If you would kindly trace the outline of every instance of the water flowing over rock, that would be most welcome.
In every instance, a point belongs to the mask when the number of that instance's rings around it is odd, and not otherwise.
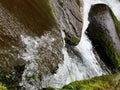
[[[107,5],[103,4],[96,4],[98,5],[93,5],[91,8],[90,12],[89,13],[89,19],[90,23],[88,29],[87,28],[87,33],[89,37],[92,41],[93,44],[95,48],[98,52],[100,55],[101,59],[107,63],[105,64],[108,64],[112,69],[115,68],[119,68],[120,66],[120,45],[119,30],[120,32],[119,24],[120,26],[119,22],[115,16],[112,11]]]
[[[14,1],[6,0],[0,0],[0,51],[0,83],[7,86],[9,90],[18,89],[23,86],[26,90],[37,90],[42,87],[40,82],[43,75],[56,73],[55,72],[58,67],[58,63],[60,63],[63,59],[62,49],[63,45],[63,41],[60,30],[56,25],[52,10],[50,6],[50,4],[48,0],[42,0],[44,1],[38,0],[33,0],[32,2],[28,0],[22,0],[24,1],[18,0],[12,0]]]
[[[0,83],[7,87],[10,90],[40,90],[49,86],[53,86],[57,88],[60,88],[66,84],[76,80],[80,80],[111,73],[111,72],[107,67],[101,60],[96,52],[92,46],[91,42],[88,38],[84,31],[85,31],[86,21],[84,21],[84,27],[83,24],[83,0],[26,0],[0,0]],[[114,26],[118,28],[118,23]],[[86,13],[84,13],[85,17],[86,19]],[[84,12],[87,11],[85,8]],[[82,32],[83,29],[83,34]]]
[[[69,84],[65,86],[61,89],[59,90],[120,90],[120,75],[118,72],[117,74],[109,75],[105,75],[101,77],[97,77],[86,80],[76,81]]]

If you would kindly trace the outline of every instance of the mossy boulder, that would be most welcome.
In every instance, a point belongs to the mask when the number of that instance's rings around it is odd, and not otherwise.
[[[73,46],[75,46],[79,44],[80,40],[80,39],[69,33],[64,31],[66,36],[65,39],[66,44]]]
[[[120,67],[120,34],[119,36],[120,32],[120,26],[119,26],[120,24],[116,17],[115,16],[112,11],[107,5],[103,4],[99,4],[92,6],[89,13],[89,19],[90,23],[87,29],[87,32],[86,32],[89,37],[92,41],[93,45],[97,51],[103,61],[109,66],[113,69],[118,68]]]
[[[120,90],[120,74],[116,74],[112,75],[108,75],[97,77],[91,79],[78,81],[73,82],[68,85],[65,86],[61,89],[59,90]]]

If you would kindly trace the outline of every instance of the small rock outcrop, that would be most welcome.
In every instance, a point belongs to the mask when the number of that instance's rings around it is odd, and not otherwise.
[[[93,5],[90,10],[89,15],[89,19],[90,23],[87,29],[87,32],[86,32],[89,37],[92,41],[93,45],[97,51],[103,61],[105,61],[107,65],[109,65],[112,69],[115,68],[119,68],[120,66],[120,36],[119,38],[120,30],[120,26],[119,26],[120,24],[116,17],[115,16],[112,11],[107,5],[103,4],[96,4],[98,5]]]
[[[75,46],[79,44],[80,40],[80,39],[69,33],[65,31],[64,30],[65,34],[65,41],[68,45]]]

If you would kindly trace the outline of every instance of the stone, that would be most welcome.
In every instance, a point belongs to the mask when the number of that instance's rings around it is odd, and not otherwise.
[[[89,37],[92,41],[92,43],[95,48],[103,61],[113,70],[120,67],[120,41],[119,34],[120,28],[118,26],[119,22],[116,18],[112,11],[107,5],[103,4],[95,4],[97,5],[93,5],[90,10],[89,15],[89,19],[90,23],[88,27],[86,32]]]

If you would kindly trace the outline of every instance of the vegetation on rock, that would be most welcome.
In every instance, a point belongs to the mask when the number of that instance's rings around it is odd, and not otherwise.
[[[109,75],[105,75],[97,77],[96,77],[89,79],[85,80],[75,81],[69,84],[64,86],[64,87],[60,89],[56,89],[51,87],[49,87],[45,89],[42,90],[120,90],[120,73],[115,73],[117,74]]]
[[[119,68],[120,66],[120,55],[119,46],[117,45],[119,40],[119,38],[115,38],[114,40],[114,35],[115,37],[119,36],[115,33],[118,32],[119,32],[120,26],[119,28],[119,23],[118,21],[108,6],[104,4],[99,4],[92,6],[92,7],[89,14],[89,18],[90,22],[89,26],[87,30],[88,33],[87,34],[92,41],[93,44],[95,48],[99,54],[101,58],[102,59],[112,68]],[[109,22],[107,22],[107,18],[109,18]],[[110,29],[113,28],[114,28],[115,27],[115,29]],[[113,25],[112,23],[113,21]],[[115,22],[115,25],[114,24]]]
[[[73,82],[68,85],[65,86],[61,89],[59,90],[120,90],[120,74],[115,74],[113,75],[107,75],[99,77],[96,77],[91,79],[78,81]]]
[[[79,44],[80,40],[78,38],[74,37],[69,37],[71,38],[65,38],[65,40],[67,44],[75,46]]]
[[[56,89],[52,87],[47,87],[49,88],[45,88],[42,90],[56,90]]]
[[[120,39],[120,20],[119,22],[117,18],[112,11],[111,9],[110,12],[113,19],[116,29],[117,33]]]
[[[79,44],[80,40],[81,39],[79,39],[68,32],[65,32],[64,30],[66,37],[65,38],[65,42],[70,45],[73,46],[75,46]]]
[[[8,90],[5,86],[1,85],[0,86],[0,90]]]

